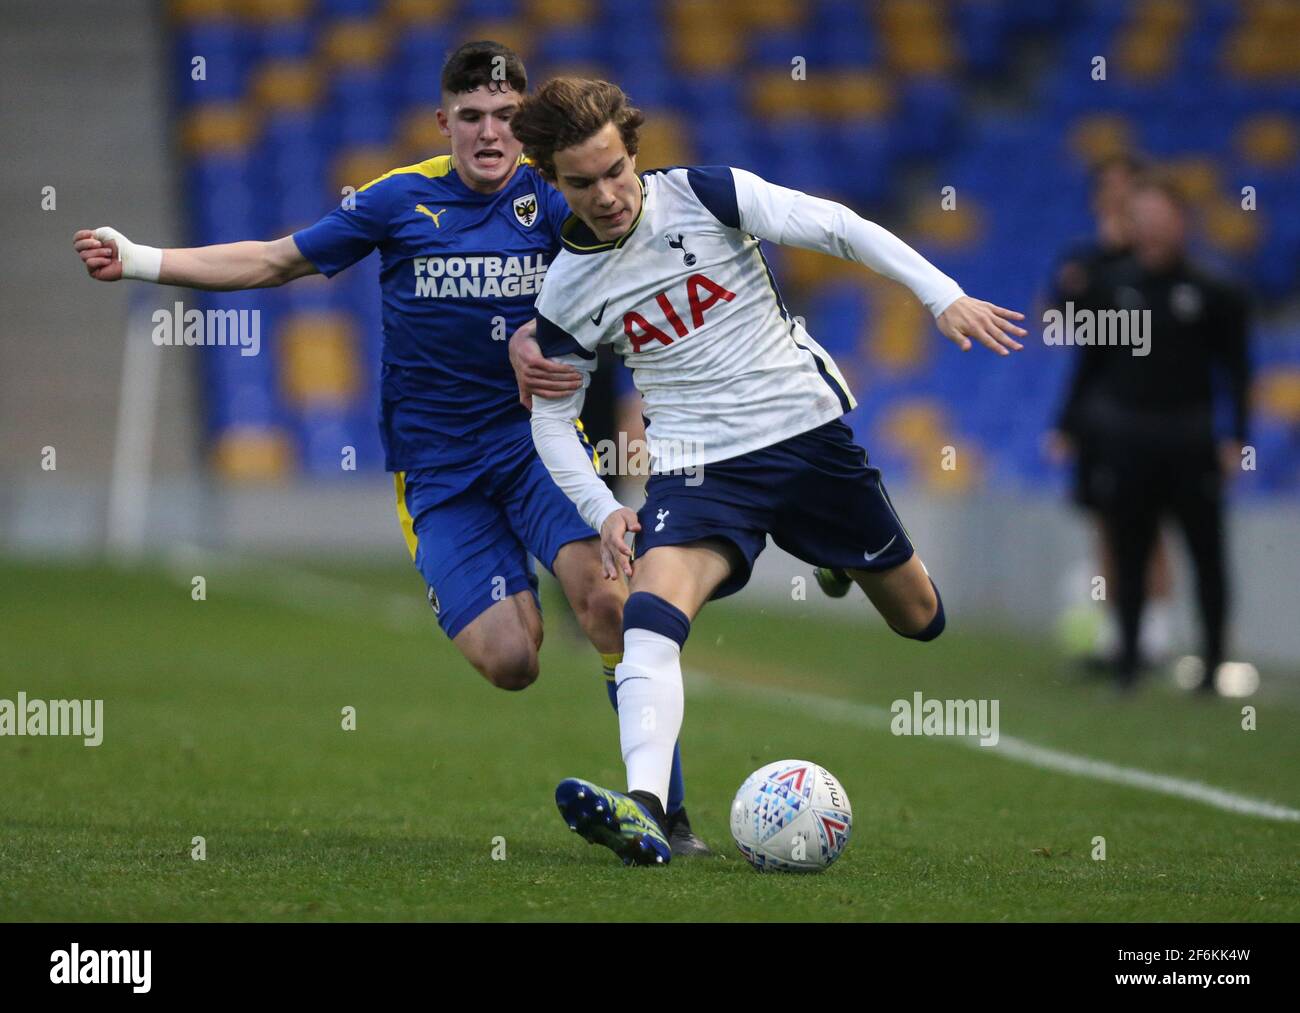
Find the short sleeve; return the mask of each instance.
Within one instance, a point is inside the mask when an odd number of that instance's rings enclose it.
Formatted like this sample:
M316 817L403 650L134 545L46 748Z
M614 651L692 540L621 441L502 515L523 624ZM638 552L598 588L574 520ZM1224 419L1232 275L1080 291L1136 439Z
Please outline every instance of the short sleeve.
M355 207L340 206L314 224L292 235L301 253L324 275L331 277L365 257L386 237L389 224L387 188L376 184L361 189L355 195Z

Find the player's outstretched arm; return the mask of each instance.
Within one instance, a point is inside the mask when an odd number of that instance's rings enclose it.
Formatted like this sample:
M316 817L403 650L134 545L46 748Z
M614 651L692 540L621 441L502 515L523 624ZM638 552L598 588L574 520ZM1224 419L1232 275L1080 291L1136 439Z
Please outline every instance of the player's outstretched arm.
M74 246L91 277L101 281L132 279L199 289L232 290L278 286L300 277L317 273L317 269L300 251L292 236L266 242L250 241L186 249L161 249L134 243L110 226L92 230L80 230L74 236Z
M823 252L859 264L908 287L934 316L941 332L965 351L976 341L1004 356L1023 347L1015 339L1028 333L1013 322L1024 319L1023 314L966 296L958 284L898 237L839 203L773 184L745 170L731 169L735 198L736 228L769 241ZM715 179L706 181L706 188L716 193L720 183ZM723 209L722 220L731 212Z

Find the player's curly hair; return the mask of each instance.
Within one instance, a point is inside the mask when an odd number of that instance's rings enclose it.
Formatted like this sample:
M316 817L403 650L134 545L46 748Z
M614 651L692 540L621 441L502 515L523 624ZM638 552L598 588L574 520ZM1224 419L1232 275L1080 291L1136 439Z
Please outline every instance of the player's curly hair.
M533 95L524 100L510 121L512 133L522 143L525 155L534 162L545 179L555 183L554 153L581 143L600 131L608 123L614 123L629 154L635 155L638 151L639 129L645 120L642 112L631 104L627 95L616 85L607 81L570 77L559 77L548 81Z

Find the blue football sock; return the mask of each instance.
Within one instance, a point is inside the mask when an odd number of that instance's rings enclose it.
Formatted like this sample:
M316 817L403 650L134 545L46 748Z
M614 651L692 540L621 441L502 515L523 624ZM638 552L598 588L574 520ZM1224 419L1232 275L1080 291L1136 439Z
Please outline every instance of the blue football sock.
M670 779L666 814L672 816L684 807L684 783L680 753L680 742L675 744Z

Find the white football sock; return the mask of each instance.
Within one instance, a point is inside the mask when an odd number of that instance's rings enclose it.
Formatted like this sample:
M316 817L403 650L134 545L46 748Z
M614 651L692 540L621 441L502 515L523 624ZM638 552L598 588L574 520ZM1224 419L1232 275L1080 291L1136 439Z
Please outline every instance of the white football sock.
M1158 663L1168 657L1172 651L1175 616L1171 601L1165 599L1155 599L1148 601L1140 636L1142 651L1147 660Z
M623 661L616 668L615 676L618 689L618 711L622 752L627 771L628 791L641 790L652 792L666 809L673 754L683 720L684 700L679 645L671 638L643 629L630 629L625 632Z

